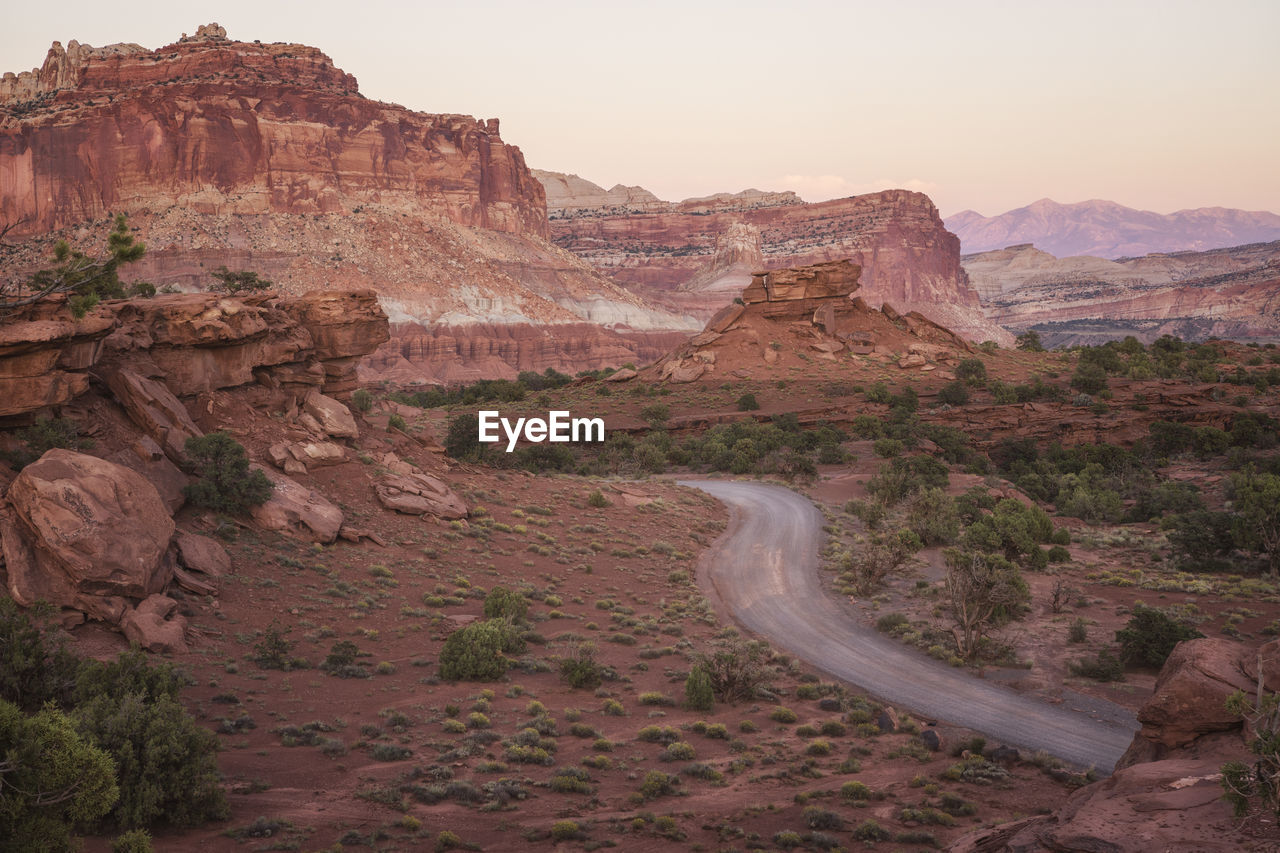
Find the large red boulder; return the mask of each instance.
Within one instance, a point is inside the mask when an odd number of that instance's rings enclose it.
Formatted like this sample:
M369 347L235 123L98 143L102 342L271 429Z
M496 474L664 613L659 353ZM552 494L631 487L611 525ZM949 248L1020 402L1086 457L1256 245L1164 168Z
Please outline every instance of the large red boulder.
M8 490L9 511L3 535L10 593L20 604L29 605L42 598L56 605L86 610L106 619L119 610L117 606L98 613L86 603L85 598L142 598L162 590L171 578L172 564L167 555L175 525L156 488L143 476L123 466L93 456L64 449L53 449L21 471Z

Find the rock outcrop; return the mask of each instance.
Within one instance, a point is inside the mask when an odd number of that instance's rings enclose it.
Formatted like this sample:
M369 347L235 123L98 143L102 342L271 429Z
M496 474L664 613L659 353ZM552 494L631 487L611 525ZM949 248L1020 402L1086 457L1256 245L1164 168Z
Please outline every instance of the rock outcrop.
M251 465L251 469L261 471L271 481L273 489L271 497L264 503L251 509L252 518L264 528L309 539L321 543L331 543L336 539L344 521L342 510L317 492L302 485L290 478L258 465Z
M962 338L916 312L901 314L885 302L880 310L872 309L857 295L861 267L846 259L797 268L754 273L738 304L725 306L710 319L703 330L652 366L652 378L681 383L728 374L742 378L800 369L811 357L829 361L871 356L896 362L900 369L934 370L939 365L954 362L973 349Z
M181 460L182 444L196 428L175 398L256 382L299 389L299 397L314 389L345 393L355 385L358 358L374 351L389 338L387 320L372 292L315 291L298 296L263 294L233 297L215 294L162 294L153 298L103 303L82 321L73 319L63 300L52 300L31 306L0 325L0 416L24 414L67 402L87 389L91 372L108 385L134 421L156 441L175 462Z
M1264 645L1260 653L1234 641L1214 638L1204 638L1180 642L1163 666L1152 695L1143 705L1137 715L1142 727L1117 766L1126 767L1143 762L1199 754L1219 742L1210 736L1225 732L1235 733L1229 740L1239 744L1243 720L1226 709L1226 699L1237 690L1251 696L1258 683L1257 661L1260 656L1280 668L1280 639ZM1280 671L1265 670L1262 685L1269 691L1280 691Z
M42 599L59 606L81 610L115 625L127 610L127 599L140 599L164 589L173 574L169 546L175 526L155 487L138 473L102 459L69 450L53 449L18 473L6 495L7 505L1 525L9 594L20 604L29 606Z
M1097 344L1131 334L1148 343L1164 333L1197 340L1212 337L1272 339L1280 335L1280 241L1210 251L1150 255L1113 261L1091 256L1056 257L1028 243L962 257L962 261L992 320L1014 329L1036 328L1047 345Z
M1251 695L1260 682L1267 691L1280 689L1280 640L1273 640L1256 650L1228 640L1206 638L1181 642L1164 664L1153 694L1138 712L1142 727L1110 778L1079 789L1054 813L978 830L959 839L948 849L953 853L1145 853L1152 850L1178 850L1222 853L1256 848L1223 799L1220 766L1227 761L1247 759L1242 719L1226 712L1225 698L1238 689Z
M418 469L392 454L385 454L381 464L389 471L379 479L375 486L376 497L385 508L409 515L428 516L449 520L467 518L469 511L464 501L453 492L445 482Z
M921 193L895 190L813 204L803 203L794 194L748 192L734 196L723 195L668 204L666 209L565 208L552 216L551 232L554 243L571 251L652 302L687 311L704 320L733 298L726 288L741 274L725 256L751 251L743 237L758 232L762 264L754 268L781 269L848 257L862 267L862 298L875 308L887 301L903 311L915 310L968 338L1012 343L1012 337L986 319L960 265L960 240L947 231L931 200Z

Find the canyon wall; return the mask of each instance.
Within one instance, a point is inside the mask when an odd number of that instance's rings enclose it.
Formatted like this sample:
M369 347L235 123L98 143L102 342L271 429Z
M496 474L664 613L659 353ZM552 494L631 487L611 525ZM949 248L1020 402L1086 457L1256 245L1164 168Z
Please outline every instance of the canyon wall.
M722 195L667 204L658 210L648 201L640 209L612 206L584 207L591 194L581 191L571 197L548 195L552 240L652 302L707 318L730 300L756 269L783 269L844 258L862 267L861 296L872 306L889 303L900 310L916 310L970 338L1010 342L1012 337L984 317L959 261L959 239L946 230L932 201L925 194L895 190L812 204L804 203L790 193L765 193L753 190L735 195ZM560 185L543 176L549 186Z
M457 351L505 351L497 327L564 328L576 348L614 350L618 336L608 330L695 331L696 321L654 306L610 281L586 262L549 243L545 196L518 148L502 141L497 120L425 113L366 99L354 79L312 46L233 41L215 24L156 51L133 45L54 45L41 68L0 79L0 229L10 229L0 248L6 278L45 266L58 238L94 255L101 251L113 214L123 212L149 251L121 277L189 291L206 289L218 267L256 271L283 292L297 294L318 288L373 289L399 330L442 324L476 343Z

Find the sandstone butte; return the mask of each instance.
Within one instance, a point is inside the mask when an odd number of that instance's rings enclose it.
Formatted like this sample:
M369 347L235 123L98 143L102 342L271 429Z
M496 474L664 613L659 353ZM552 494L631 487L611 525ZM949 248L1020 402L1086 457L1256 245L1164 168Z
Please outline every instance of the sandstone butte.
M733 195L723 194L676 203L659 202L639 187L615 187L608 192L577 176L535 171L547 190L552 239L652 302L707 319L750 282L751 273L846 259L862 267L861 296L872 308L886 303L903 312L916 311L970 339L1012 343L1012 335L985 317L960 261L960 241L945 227L933 202L924 194L894 190L817 203L805 203L793 194L749 190Z
M328 288L376 289L398 337L372 362L392 366L406 379L515 373L516 369L577 369L653 359L697 326L695 321L652 307L549 241L544 192L517 148L502 141L497 120L415 111L363 97L354 78L312 46L231 41L220 26L210 25L156 51L128 43L96 48L76 43L54 44L41 68L0 79L0 229L10 226L5 253L8 270L34 269L47 262L52 241L63 237L89 252L102 246L111 213L125 212L149 251L126 276L188 290L206 288L216 267L254 270L286 293ZM427 365L419 360L425 351L438 361Z

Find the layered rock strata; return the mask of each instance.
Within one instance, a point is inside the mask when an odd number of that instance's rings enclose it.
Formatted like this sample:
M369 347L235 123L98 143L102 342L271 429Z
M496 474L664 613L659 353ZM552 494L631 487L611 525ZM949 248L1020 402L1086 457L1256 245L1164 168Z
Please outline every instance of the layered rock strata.
M860 267L847 259L788 269L756 272L737 303L725 306L710 319L704 329L654 365L653 378L681 383L728 374L738 378L757 377L788 371L813 357L829 361L867 356L890 357L903 369L935 370L940 364L950 364L973 349L960 337L916 312L902 314L886 303L877 311L853 293L859 290Z
M1147 343L1165 333L1187 338L1280 339L1280 241L1210 251L1150 255L1113 261L1091 256L1056 257L1028 243L962 257L962 263L983 300L985 310L993 320L1016 330L1035 328L1048 345L1095 344L1132 334Z
M133 45L53 47L41 69L7 77L0 87L0 228L11 227L3 254L7 271L15 275L45 266L53 240L62 238L90 253L100 247L112 213L125 212L149 251L124 276L193 291L207 288L217 267L258 272L284 292L301 293L321 283L331 289L374 289L396 323L479 327L472 334L483 340L486 324L571 325L694 330L692 321L655 308L601 276L591 266L549 243L545 196L518 149L501 139L498 120L417 112L362 97L353 78L312 46L233 41L215 24L155 51Z
M552 210L552 240L653 302L689 311L704 320L733 298L732 286L743 279L744 270L733 258L760 256L753 269L784 269L848 257L862 267L862 298L875 308L887 301L903 311L915 310L971 339L1010 343L1013 338L981 314L978 298L959 263L960 241L945 228L935 207L926 195L900 189L813 204L804 203L792 194L749 192L669 203L663 210L648 203L641 209L586 205L589 197L582 194L560 210Z

